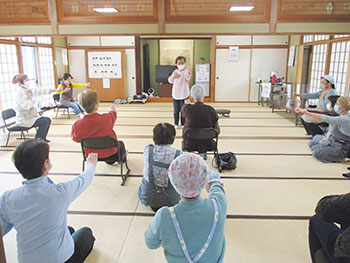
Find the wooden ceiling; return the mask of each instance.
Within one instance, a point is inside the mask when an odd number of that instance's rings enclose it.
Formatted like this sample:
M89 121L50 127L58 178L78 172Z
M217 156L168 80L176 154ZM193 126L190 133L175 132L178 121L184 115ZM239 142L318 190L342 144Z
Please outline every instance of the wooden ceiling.
M58 24L97 24L130 23L158 23L160 19L164 19L164 23L269 23L272 8L277 12L277 22L287 22L350 21L350 0L278 0L278 6L277 10L271 5L271 0L18 0L0 0L0 24L51 24L49 13L56 15ZM253 5L254 9L249 12L229 12L230 6ZM117 9L119 13L97 13L92 9L98 7L113 7ZM327 5L332 2L332 10L327 10ZM158 1L164 1L165 7L158 10L158 6L163 6L163 2ZM159 11L164 11L164 15L159 15Z

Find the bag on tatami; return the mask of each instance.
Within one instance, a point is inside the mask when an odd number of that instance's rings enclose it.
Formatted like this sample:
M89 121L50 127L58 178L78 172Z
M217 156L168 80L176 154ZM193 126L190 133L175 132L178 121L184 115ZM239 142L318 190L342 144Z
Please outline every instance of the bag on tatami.
M229 152L225 153L217 154L213 159L212 165L214 168L218 168L218 169L220 173L222 170L232 170L237 168L237 159L235 154L231 152ZM215 163L214 165L214 161L215 159Z

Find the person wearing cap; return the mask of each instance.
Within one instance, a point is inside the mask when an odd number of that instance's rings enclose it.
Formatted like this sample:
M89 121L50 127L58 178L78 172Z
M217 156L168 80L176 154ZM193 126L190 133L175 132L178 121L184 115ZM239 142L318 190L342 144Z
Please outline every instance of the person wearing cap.
M339 97L334 107L334 111L340 115L338 116L328 116L324 114L319 114L310 112L305 109L296 109L297 112L314 118L319 121L323 121L332 125L328 135L314 142L310 146L313 156L319 160L325 163L334 162L339 162L343 160L346 156L347 151L350 149L350 101L348 97Z
M73 88L82 88L86 87L88 88L90 87L90 83L80 84L74 83L72 82L73 76L69 73L64 73L62 77L63 80L61 84L58 85L59 92L56 93L61 94L60 99L60 104L68 107L73 109L74 113L79 116L82 117L84 113L84 111L80 105L73 99Z
M171 164L169 168L169 177L172 184L175 189L181 196L181 201L176 205L172 207L163 207L157 211L145 234L145 242L148 248L153 249L157 249L162 245L167 262L176 263L190 262L215 263L223 262L225 250L225 243L224 228L227 210L227 202L223 186L220 182L220 175L216 172L211 172L208 166L200 156L192 153L184 153L175 159ZM209 198L204 199L199 196L204 188L209 192Z
M16 125L23 127L36 127L37 131L35 137L43 140L49 142L47 138L48 131L51 123L51 119L47 117L43 116L38 116L36 108L36 104L38 99L42 95L57 91L56 89L36 88L30 88L30 81L27 75L21 73L13 76L12 82L14 85L18 84L18 87L16 95L16 109L15 107L16 115Z
M184 136L185 132L190 129L215 128L220 134L220 130L218 122L219 118L214 108L209 105L204 104L203 102L205 94L203 87L198 84L194 84L191 89L191 96L194 100L195 104L186 104L182 109L182 115L185 119L185 125L183 131L183 141L184 149L191 152L196 151L200 153L202 157L206 160L207 156L206 152L212 150L215 145L215 140L191 140L185 137Z
M168 174L168 168L173 160L183 152L170 146L173 144L176 133L174 126L168 123L158 123L153 130L153 137L154 145L152 144L147 145L144 150L144 162L142 183L141 184L138 191L138 195L142 203L151 207L155 212L160 208L164 206L172 206L178 203L180 199L180 197L170 182Z
M90 228L84 227L76 231L71 227L67 227L67 210L72 202L88 188L94 178L97 160L97 153L92 153L88 156L86 169L80 175L69 181L63 182L56 184L48 177L49 172L52 167L51 161L49 155L50 149L48 144L42 140L34 139L30 139L20 144L14 152L12 158L15 166L25 180L20 187L7 191L0 196L0 224L3 237L14 228L16 230L18 263L81 263L90 253L93 247L95 239Z
M318 103L316 109L317 111L322 112L327 111L328 97L333 95L337 95L335 89L335 84L333 76L329 75L324 75L321 79L321 84L320 82L321 90L314 93L309 93L295 94L295 96L300 97L307 100L310 99L318 99ZM326 126L322 124L322 119L321 121L310 116L305 115L300 118L308 135L314 136L317 134L324 134L324 130L319 126Z

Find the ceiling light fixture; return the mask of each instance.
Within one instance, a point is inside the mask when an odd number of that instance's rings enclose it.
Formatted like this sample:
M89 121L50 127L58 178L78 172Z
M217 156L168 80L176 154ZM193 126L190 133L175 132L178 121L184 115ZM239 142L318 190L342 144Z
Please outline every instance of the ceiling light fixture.
M231 6L229 10L229 11L233 12L242 11L250 11L255 7L253 6Z
M118 10L114 8L93 8L94 11L101 13L118 13Z

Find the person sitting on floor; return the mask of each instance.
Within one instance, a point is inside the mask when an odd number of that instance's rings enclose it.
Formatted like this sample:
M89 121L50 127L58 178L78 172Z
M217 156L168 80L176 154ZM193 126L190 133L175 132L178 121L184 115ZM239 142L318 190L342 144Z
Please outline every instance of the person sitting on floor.
M311 257L313 263L323 262L336 263L349 263L350 261L350 214L349 210L350 202L350 193L340 195L332 195L323 197L318 203L316 209L316 214L309 220L309 245ZM340 224L340 229L335 223Z
M336 95L334 78L330 75L326 75L321 78L321 90L315 93L309 93L295 94L295 96L300 97L304 99L318 99L318 103L316 109L319 112L323 112L327 110L328 98L329 96ZM308 135L314 136L317 134L324 134L323 129L319 125L325 123L320 120L316 119L311 116L304 115L301 118L302 123Z
M48 173L52 166L49 156L49 146L46 142L36 139L30 139L20 144L13 153L13 160L16 167L21 174L26 180L21 187L5 192L0 198L0 224L3 236L5 235L14 227L17 232L17 251L19 263L57 262L80 263L89 255L93 247L95 239L90 228L84 227L75 232L73 228L67 226L67 210L69 206L79 195L85 191L92 181L94 177L97 160L97 154L91 153L88 157L86 170L81 174L72 180L56 184L52 182L48 176Z
M154 145L152 144L147 145L144 150L144 163L142 183L138 191L138 195L142 203L147 206L148 204L155 212L160 208L164 206L172 206L178 203L180 199L179 195L175 190L169 180L168 175L168 167L173 160L183 152L172 147L176 133L174 126L168 123L158 123L153 130L153 137Z
M63 80L61 84L58 85L59 92L56 93L61 94L60 97L60 104L73 109L74 113L79 116L82 117L84 113L84 111L81 107L73 98L73 88L82 88L86 87L88 88L90 87L90 83L82 84L73 83L72 81L73 77L70 73L64 73L62 77Z
M48 93L58 91L54 89L36 88L30 88L30 81L27 75L20 73L13 77L12 82L14 84L18 84L19 88L17 89L16 100L17 105L15 109L16 113L16 125L24 127L38 127L35 137L43 140L49 142L47 138L48 131L50 127L51 123L51 119L47 117L43 116L38 117L38 113L35 107L36 99L41 95Z
M322 114L312 113L305 109L296 109L297 112L310 116L317 120L321 121L326 122L332 125L332 126L327 136L317 136L310 144L313 156L319 160L325 163L334 162L339 162L343 160L346 156L347 152L350 147L350 102L348 97L339 97L333 110L341 116L329 116Z
M99 105L98 94L95 90L88 89L78 94L78 100L86 112L83 118L78 120L73 124L71 132L71 137L73 141L78 142L82 142L80 141L87 138L98 137L111 136L117 139L116 134L113 129L117 117L117 113L115 107L111 106L108 113L101 114L97 113L98 107ZM99 156L99 160L103 159L107 164L113 164L116 162L121 162L126 152L125 147L123 141L118 140L120 146L111 148L103 149L92 149L86 148L84 149L86 156L91 152L97 152Z
M205 105L203 102L205 94L204 90L201 85L195 84L191 89L191 96L194 100L195 104L185 104L182 109L182 115L185 119L185 123L183 131L183 135L184 135L186 131L190 129L213 128L217 129L220 134L220 130L218 122L219 118L214 108L208 105ZM190 152L197 151L206 159L206 152L212 150L215 142L212 140L189 140L183 136L183 144L185 149Z
M227 202L223 186L220 182L220 175L216 172L211 172L208 166L200 156L192 153L184 153L175 159L171 164L169 168L169 174L170 180L175 189L181 196L181 201L173 207L163 207L157 211L145 234L145 241L148 248L153 249L163 247L167 262L178 263L188 262L217 263L223 262L225 250L225 243L224 228L227 210ZM209 194L209 199L202 199L200 195L205 186Z

